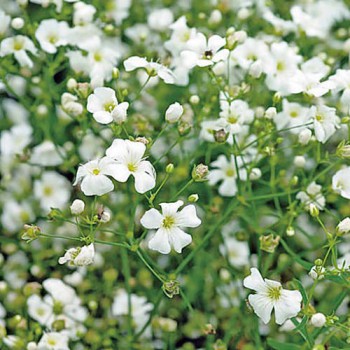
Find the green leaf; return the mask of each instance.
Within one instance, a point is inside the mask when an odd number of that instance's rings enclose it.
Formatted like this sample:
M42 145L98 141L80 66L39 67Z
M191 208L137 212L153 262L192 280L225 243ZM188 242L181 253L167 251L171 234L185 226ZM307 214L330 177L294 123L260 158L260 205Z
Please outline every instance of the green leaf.
M268 345L273 349L278 350L300 350L300 345L297 345L289 343L283 343L275 340L271 338L268 338L267 341Z

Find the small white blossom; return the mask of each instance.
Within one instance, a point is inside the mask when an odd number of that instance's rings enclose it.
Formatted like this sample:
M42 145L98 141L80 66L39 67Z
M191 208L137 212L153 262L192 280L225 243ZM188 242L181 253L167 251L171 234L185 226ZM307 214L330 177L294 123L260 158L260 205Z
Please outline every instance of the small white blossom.
M126 119L127 115L127 110L129 106L128 102L123 102L119 104L113 89L104 87L97 87L94 91L88 98L87 110L93 114L94 119L98 122L102 124L110 124L113 120L119 124L123 123Z
M33 68L33 63L27 52L29 52L34 55L36 55L37 51L34 44L28 37L22 35L18 35L13 37L3 39L0 44L0 58L8 55L13 54L18 63L23 67L28 66L26 67Z
M77 185L81 180L81 189L85 195L89 196L94 195L98 195L100 196L112 191L114 188L113 182L107 177L110 176L117 180L118 172L117 163L110 158L104 157L101 159L93 160L87 163L80 166L77 173L76 179L73 185Z
M110 147L106 151L106 156L112 159L116 162L115 168L116 172L114 178L120 182L126 182L131 174L135 179L135 188L138 193L144 193L154 188L155 187L156 175L155 170L151 163L143 158L147 147L143 143L127 140L115 139Z
M277 324L283 324L286 320L296 316L301 309L301 305L302 297L300 292L296 290L285 290L279 282L267 279L263 279L259 271L255 268L251 268L251 275L245 278L243 282L244 287L254 290L257 293L249 295L248 299L251 306L253 307L254 311L262 320L266 324L270 321L273 308L275 311L275 319Z
M201 220L197 217L195 205L187 205L180 211L177 210L184 204L181 200L173 203L161 203L162 213L153 208L147 211L142 217L140 221L145 228L152 229L158 229L154 235L150 240L148 244L149 248L157 251L163 254L170 254L172 246L177 253L181 253L183 248L192 242L192 237L180 228L187 227L196 227L201 224Z
M175 102L168 107L165 114L165 119L170 123L175 123L179 120L182 115L184 111L182 105L177 102Z
M68 344L68 337L61 333L55 332L50 332L48 333L44 333L38 344L37 350L70 350Z

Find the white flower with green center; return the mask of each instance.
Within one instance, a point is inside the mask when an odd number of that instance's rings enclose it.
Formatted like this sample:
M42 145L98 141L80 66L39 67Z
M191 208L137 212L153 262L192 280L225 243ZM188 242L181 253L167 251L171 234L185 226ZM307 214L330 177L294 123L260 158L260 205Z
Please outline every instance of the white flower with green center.
M283 324L286 320L296 316L301 309L301 305L302 297L300 292L296 290L287 290L283 289L281 283L279 282L267 279L263 279L257 268L251 268L251 275L245 278L243 282L244 287L254 290L257 294L252 294L248 296L249 303L253 307L254 311L262 320L266 324L270 321L272 310L275 309L275 320L277 324Z
M35 33L36 38L40 44L41 48L46 52L53 54L57 52L57 47L67 45L67 41L69 33L68 23L64 21L59 22L55 19L48 19L40 22L40 24Z
M326 143L328 140L336 131L340 126L340 120L336 113L336 109L325 105L319 105L317 106L312 106L309 112L309 116L314 123L314 127L315 135L317 140L322 143Z
M48 332L50 333L45 333L40 340L38 344L38 350L69 350L68 341L68 337L65 335L61 333L55 332Z
M86 196L90 196L95 195L101 196L107 193L112 191L114 188L113 182L107 177L110 176L117 180L118 176L118 172L117 163L110 158L104 157L101 159L93 160L87 163L80 166L77 173L76 179L73 185L77 185L81 181L80 187L83 192Z
M177 253L181 253L183 248L192 242L192 237L180 228L187 227L196 227L201 224L201 220L197 217L195 205L186 205L181 211L177 211L184 203L180 200L174 203L161 203L162 213L153 208L147 211L143 216L140 221L143 226L148 229L157 229L157 230L153 237L149 240L148 246L150 249L155 250L163 254L169 254L172 247Z
M143 159L146 147L143 143L127 140L115 139L110 147L106 151L106 155L117 163L115 167L116 171L114 178L120 182L126 182L131 174L135 179L135 188L137 192L142 194L154 188L156 181L156 175L155 170L151 163Z
M210 170L208 177L209 183L210 185L214 185L220 181L222 181L218 191L221 196L228 196L226 197L234 196L237 192L237 186L236 179L238 178L236 168L235 160L233 156L231 156L230 160L227 160L226 156L220 155L217 160L209 164L217 169ZM240 156L237 160L237 165L239 172L239 176L240 180L247 180L247 174L245 170L241 168L243 164Z
M123 123L126 119L127 115L127 110L129 106L128 102L123 102L119 104L113 89L104 87L99 87L95 89L93 94L88 97L87 110L92 113L95 120L99 123L104 124L108 124L114 121L119 124Z
M18 63L23 67L27 67L31 68L33 67L33 63L27 52L27 51L34 55L37 53L37 48L36 50L34 43L27 37L22 35L18 35L13 37L7 38L1 41L0 48L0 58L8 55L13 54Z

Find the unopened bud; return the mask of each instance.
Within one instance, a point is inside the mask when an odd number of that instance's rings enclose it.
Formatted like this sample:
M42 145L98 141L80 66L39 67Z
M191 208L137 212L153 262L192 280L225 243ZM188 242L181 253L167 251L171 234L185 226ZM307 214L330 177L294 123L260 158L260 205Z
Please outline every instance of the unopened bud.
M188 201L192 203L193 203L197 202L199 198L198 194L192 194L188 197Z
M280 240L280 236L273 237L275 236L272 234L268 235L259 237L260 242L260 246L261 250L265 251L269 253L273 253L278 245Z
M315 204L311 203L309 206L309 212L312 217L318 217L319 215L319 210L316 206Z
M208 174L209 173L208 166L207 166L203 164L200 164L196 166L195 165L192 171L192 179L196 182L201 182L206 181L206 177Z
M166 173L171 174L174 170L174 165L171 163L169 163L166 167Z

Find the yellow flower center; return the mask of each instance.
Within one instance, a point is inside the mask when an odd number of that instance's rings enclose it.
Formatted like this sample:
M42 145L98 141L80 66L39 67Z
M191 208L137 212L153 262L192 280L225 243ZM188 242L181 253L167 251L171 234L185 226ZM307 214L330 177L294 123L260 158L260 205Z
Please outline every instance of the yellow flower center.
M233 177L235 175L235 171L232 169L227 169L226 172L226 176L229 177Z
M268 292L268 297L273 300L276 301L280 299L282 293L282 289L279 285L279 287L269 287Z
M102 53L96 52L95 52L93 56L94 60L97 62L98 62L102 61L103 57L101 54Z
M52 346L56 345L56 340L51 338L49 339L47 340L49 341L47 341L49 345L53 345Z
M20 216L21 221L25 223L25 222L29 221L30 217L28 213L29 212L23 211L21 211Z
M284 62L280 61L278 63L277 61L277 65L276 67L277 71L283 71L285 70L285 66Z
M15 51L19 51L23 49L23 42L19 41L14 41L14 43L13 47Z
M38 315L40 316L44 316L45 314L45 310L43 308L39 308L36 310Z
M227 119L230 124L234 124L237 123L238 118L235 116L229 116L228 119Z
M51 44L55 44L58 40L57 36L53 35L49 35L51 36L48 36L47 40L48 38L48 40Z
M104 110L108 112L112 112L113 110L116 106L115 102L111 101L112 102L108 102L104 104Z
M135 172L137 169L137 165L133 163L129 163L127 166L129 171L131 172Z
M298 115L297 111L291 111L290 113L290 117L293 118L299 117L298 116Z
M98 175L100 174L100 170L98 168L94 168L96 169L93 169L92 173L97 176Z
M322 115L316 115L316 117L315 117L317 121L321 122L322 120L323 122L323 118L324 119Z
M167 229L169 229L175 224L175 220L174 217L170 216L165 216L163 220L163 227Z
M43 190L44 195L47 196L51 196L53 192L53 191L52 187L48 186L45 186Z

